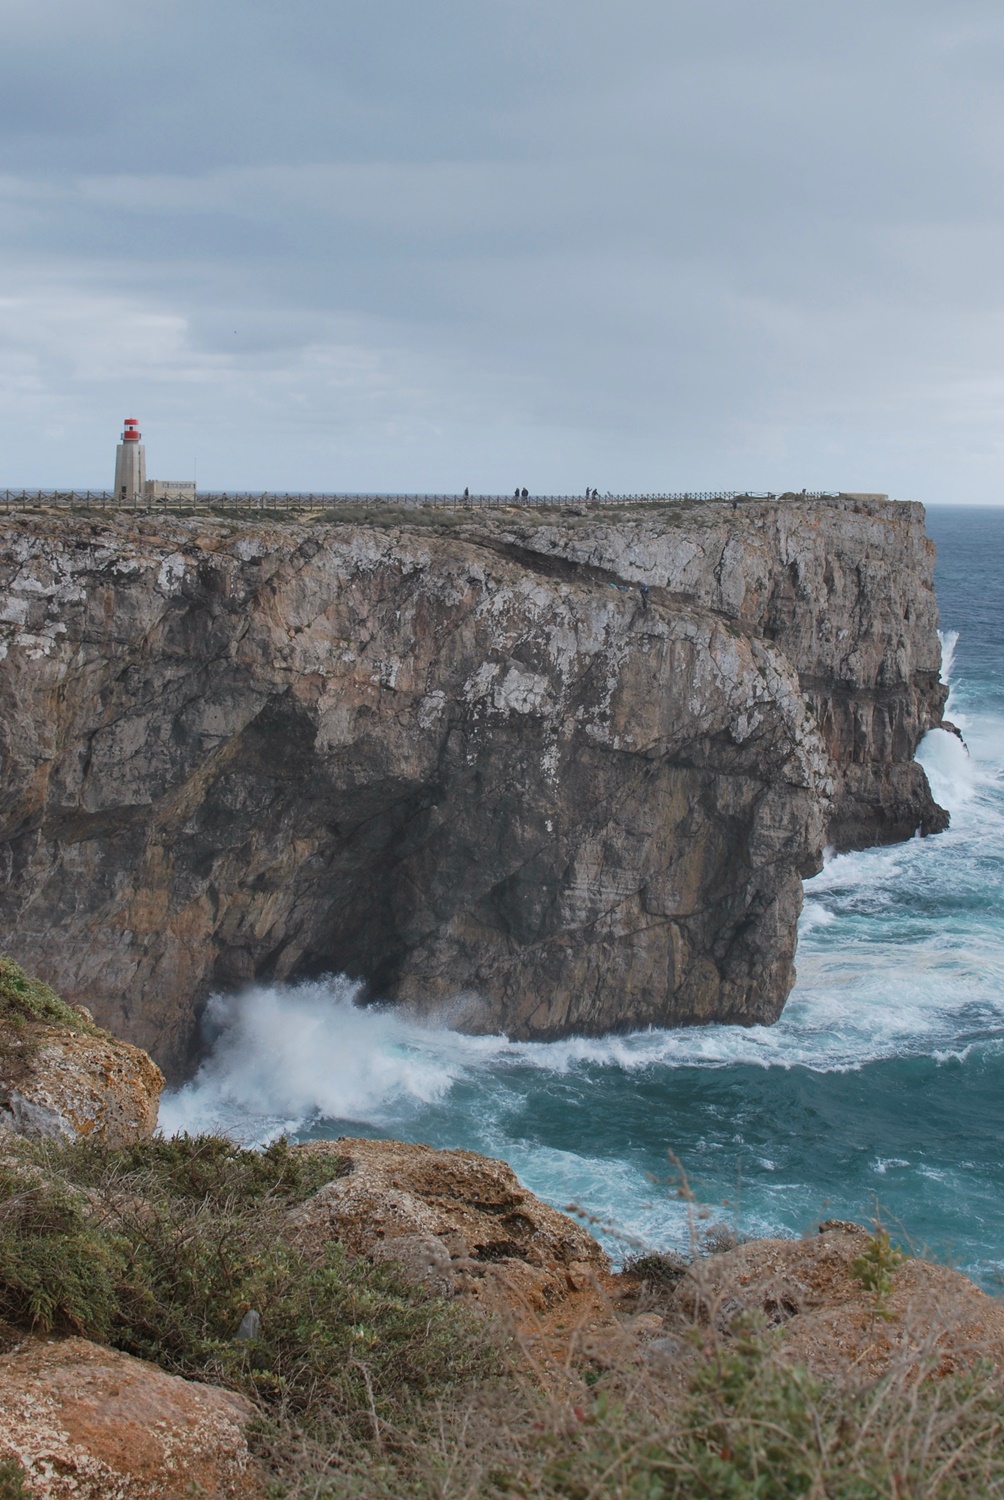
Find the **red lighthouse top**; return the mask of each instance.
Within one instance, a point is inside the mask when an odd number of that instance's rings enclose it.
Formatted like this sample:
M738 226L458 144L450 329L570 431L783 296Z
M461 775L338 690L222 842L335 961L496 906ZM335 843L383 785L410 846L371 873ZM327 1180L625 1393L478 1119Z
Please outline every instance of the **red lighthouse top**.
M140 441L141 435L139 430L138 419L130 418L126 418L124 424L124 429L122 437L124 442L136 442Z

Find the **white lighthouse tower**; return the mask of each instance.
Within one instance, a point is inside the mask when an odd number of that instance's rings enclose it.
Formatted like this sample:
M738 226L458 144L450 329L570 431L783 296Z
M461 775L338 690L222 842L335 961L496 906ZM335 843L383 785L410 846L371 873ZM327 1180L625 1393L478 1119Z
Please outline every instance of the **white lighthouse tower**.
M122 437L116 453L114 496L116 502L136 503L144 497L146 481L145 464L145 449L142 443L137 419L125 419Z

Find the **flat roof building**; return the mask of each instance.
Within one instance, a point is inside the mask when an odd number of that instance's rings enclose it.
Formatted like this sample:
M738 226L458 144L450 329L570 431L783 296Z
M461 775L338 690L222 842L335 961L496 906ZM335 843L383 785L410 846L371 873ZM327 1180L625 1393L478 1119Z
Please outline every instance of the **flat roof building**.
M194 480L176 481L155 480L151 479L145 482L144 496L148 499L154 501L189 501L194 502L196 497L196 485Z

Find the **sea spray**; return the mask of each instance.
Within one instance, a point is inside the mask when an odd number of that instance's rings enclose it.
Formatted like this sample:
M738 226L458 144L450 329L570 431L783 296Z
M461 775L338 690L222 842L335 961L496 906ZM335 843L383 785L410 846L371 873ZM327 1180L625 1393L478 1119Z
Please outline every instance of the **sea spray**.
M283 1131L295 1131L316 1117L378 1124L404 1102L428 1104L444 1097L455 1075L432 1042L436 1032L423 1029L385 1008L356 1006L357 986L336 976L282 988L257 985L238 995L210 997L206 1019L217 1040L192 1081L164 1098L160 1126L165 1133L217 1129L247 1140L263 1140Z
M923 765L935 800L955 817L972 800L987 772L981 773L963 740L948 730L932 729L923 737L916 758Z
M937 630L941 650L940 681L950 687L955 656L960 633L956 630Z

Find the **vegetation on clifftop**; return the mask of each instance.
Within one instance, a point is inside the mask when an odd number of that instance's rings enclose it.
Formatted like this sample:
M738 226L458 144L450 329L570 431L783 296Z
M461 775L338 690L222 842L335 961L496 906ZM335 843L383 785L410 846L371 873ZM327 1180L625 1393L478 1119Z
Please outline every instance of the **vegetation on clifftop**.
M687 1264L673 1255L636 1260L626 1302L599 1282L557 1317L517 1307L520 1330L507 1333L460 1302L443 1301L332 1243L321 1260L303 1253L286 1233L286 1214L339 1172L339 1158L300 1151L284 1140L252 1152L214 1136L146 1141L115 1151L90 1143L37 1143L4 1134L0 1151L0 1324L12 1330L81 1334L156 1363L171 1372L244 1392L260 1413L253 1439L275 1500L777 1500L977 1500L1004 1495L1004 1378L989 1346L952 1359L933 1339L915 1346L906 1338L878 1375L850 1365L823 1379L785 1355L783 1328L707 1303L681 1322L674 1296ZM0 1032L60 1021L79 1029L81 1016L5 960L0 968ZM866 1238L850 1274L872 1301L876 1338L884 1338L899 1314L890 1305L903 1259L881 1232ZM599 1348L589 1339L589 1319L616 1333L647 1313L665 1314L674 1335L646 1343L630 1337ZM0 1464L0 1500L18 1500L32 1491L16 1461Z
M248 1395L269 1419L293 1423L308 1435L336 1420L349 1435L365 1436L376 1419L399 1420L405 1411L488 1369L493 1358L458 1307L432 1301L400 1282L391 1269L348 1256L334 1243L320 1264L299 1252L283 1233L285 1211L332 1177L332 1159L306 1157L282 1140L259 1153L212 1136L143 1143L113 1152L86 1143L22 1145L0 1168L0 1317L11 1324L42 1332L77 1333L149 1360L176 1374L220 1384ZM251 1336L237 1336L248 1312L259 1315Z
M537 1354L532 1368L508 1357L497 1331L469 1311L401 1284L393 1273L332 1246L324 1263L309 1262L283 1237L283 1214L332 1176L332 1157L305 1155L281 1140L262 1152L244 1151L217 1137L148 1142L112 1153L84 1143L67 1146L15 1144L0 1169L0 1315L10 1325L86 1335L155 1362L168 1370L244 1392L261 1411L256 1443L278 1497L300 1500L463 1500L541 1496L548 1500L782 1500L786 1497L828 1497L832 1500L959 1500L1004 1494L1004 1384L990 1364L956 1372L923 1351L871 1381L848 1374L825 1382L785 1359L777 1331L751 1320L726 1334L697 1319L670 1361L634 1349L597 1359L584 1339L560 1367ZM640 1292L652 1307L671 1295L673 1276ZM253 1309L262 1319L255 1337L237 1337L244 1314Z
M100 1029L83 1011L70 1006L43 981L30 976L8 955L0 953L0 1091L19 1082L36 1049L45 1026L63 1027L91 1035L101 1035Z
M24 970L9 956L0 953L0 1036L11 1030L19 1034L32 1024L59 1025L96 1035L100 1029L82 1010L70 1006L43 981L25 974Z

